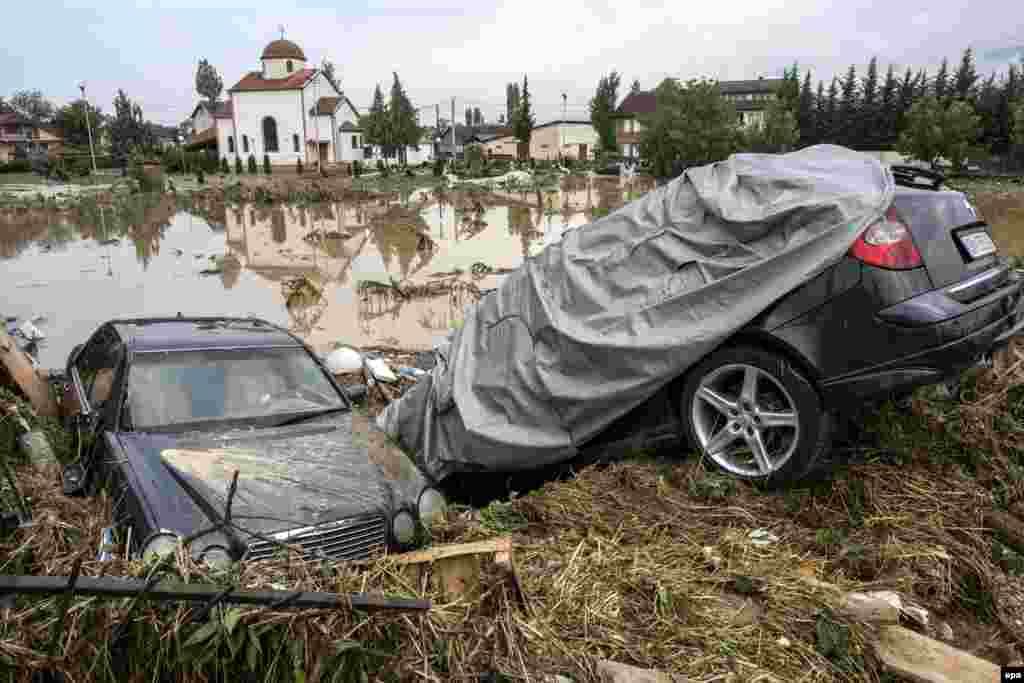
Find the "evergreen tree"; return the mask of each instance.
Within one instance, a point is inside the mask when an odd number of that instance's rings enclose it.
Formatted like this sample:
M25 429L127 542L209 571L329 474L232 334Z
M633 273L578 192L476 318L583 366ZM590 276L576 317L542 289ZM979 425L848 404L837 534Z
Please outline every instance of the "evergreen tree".
M220 171L222 175L228 175L230 171L229 164L227 157L222 157L220 167Z
M814 144L816 137L816 129L814 93L811 86L811 73L809 69L805 74L800 94L797 121L800 134L800 144L804 146Z
M777 98L782 101L784 107L790 111L796 118L799 114L800 84L798 66L795 62L791 67L784 69L783 78L783 82L776 94Z
M479 107L474 107L473 112L473 126L481 126L484 124L484 120L483 115Z
M950 93L949 85L948 60L944 58L933 82L932 91L936 99L942 104Z
M841 131L839 121L839 101L838 103L839 89L838 80L834 77L829 86L827 99L825 107L826 110L823 141L838 145L841 141Z
M201 59L198 64L195 80L195 87L197 92L206 99L211 104L217 101L223 89L223 82L216 70L206 59Z
M838 137L842 145L853 147L859 142L858 128L856 124L858 111L858 92L856 70L855 66L851 64L841 86L841 98L839 106L839 133Z
M920 100L926 97L930 94L931 87L931 83L926 69L923 69L918 72L916 80L916 87L914 95L914 101Z
M265 153L263 159L263 170L266 175L272 175L272 169L269 157L269 155Z
M899 90L897 98L894 127L894 133L897 139L902 132L905 126L905 118L917 95L917 90L918 76L914 75L908 66L903 78L899 81Z
M377 146L383 150L391 147L388 131L387 109L380 85L376 84L373 99L369 112L361 120L360 124L364 134L364 139L367 144Z
M621 78L617 71L612 70L610 75L600 77L594 97L590 101L589 106L591 121L598 135L601 148L605 151L614 151L616 147L615 120L612 118L618 98L618 90Z
M247 169L249 174L256 175L258 172L258 168L256 158L251 152L248 158Z
M996 84L996 74L992 73L989 78L984 81L975 98L975 107L981 121L981 133L979 139L979 144L993 150L999 143L998 116L1000 101L999 89Z
M1006 77L999 92L999 101L996 116L995 127L997 131L997 140L993 152L1002 153L1007 151L1011 142L1011 135L1013 128L1013 111L1016 104L1021 100L1022 90L1022 79L1016 65L1011 64Z
M421 131L418 122L416 112L404 89L396 72L393 72L393 84L391 90L387 117L392 154L396 154L400 162L405 165L407 161L406 150L408 146L416 146L419 142Z
M975 67L975 63L972 48L968 47L963 53L960 65L953 79L953 95L957 98L964 101L973 101L975 93L975 87L978 77Z
M243 172L243 166L242 162L241 157L236 155L235 160L235 173L241 175Z
M828 142L828 124L825 91L823 82L819 81L815 98L815 113L814 118L815 122L814 139L815 144L819 143Z
M896 127L899 85L894 73L894 67L890 64L887 70L886 77L881 90L877 132L877 140L883 149L890 149L896 143Z
M878 79L877 58L872 56L868 66L867 75L862 79L861 98L858 112L859 116L858 136L855 145L862 149L876 149L879 143L878 126L879 117L878 86Z
M465 125L470 128L473 124L473 113L471 107L465 107L464 113Z
M635 79L631 85L630 90L630 94L635 94L641 92L641 85L638 79Z
M531 137L533 128L535 124L535 120L532 112L530 94L528 88L528 77L524 75L522 90L519 94L518 104L513 121L513 134L519 141L528 147Z
M506 121L511 125L515 120L516 116L516 112L519 106L520 98L520 93L518 83L508 83L506 91Z

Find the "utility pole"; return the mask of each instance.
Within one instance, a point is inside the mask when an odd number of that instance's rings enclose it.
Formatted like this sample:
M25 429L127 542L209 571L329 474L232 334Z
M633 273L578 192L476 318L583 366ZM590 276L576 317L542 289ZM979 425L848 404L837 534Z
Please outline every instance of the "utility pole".
M93 140L91 130L91 125L89 117L89 107L85 92L86 84L84 81L79 84L79 88L82 94L83 105L85 109L85 113L92 165L93 176L95 177L97 170Z
M455 116L455 99L453 96L451 103L451 119L452 143L452 148L453 162L456 157L456 153Z

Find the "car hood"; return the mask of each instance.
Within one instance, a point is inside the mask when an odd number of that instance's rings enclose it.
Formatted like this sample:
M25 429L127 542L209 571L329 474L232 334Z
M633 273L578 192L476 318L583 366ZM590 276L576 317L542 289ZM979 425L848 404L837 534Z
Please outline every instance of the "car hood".
M231 514L239 527L262 534L367 514L388 515L399 507L413 507L426 481L413 464L360 414L342 413L282 428L240 429L222 432L173 434L157 433L120 433L116 435L136 476L136 485L158 528L170 529L184 536L223 514L232 477L238 471L238 483Z

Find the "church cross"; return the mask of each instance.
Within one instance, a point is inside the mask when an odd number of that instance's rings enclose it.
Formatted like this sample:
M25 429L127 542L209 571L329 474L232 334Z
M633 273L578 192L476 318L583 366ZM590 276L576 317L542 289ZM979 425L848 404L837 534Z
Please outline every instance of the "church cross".
M278 28L281 34L281 38L283 41L285 33L285 28L282 23Z

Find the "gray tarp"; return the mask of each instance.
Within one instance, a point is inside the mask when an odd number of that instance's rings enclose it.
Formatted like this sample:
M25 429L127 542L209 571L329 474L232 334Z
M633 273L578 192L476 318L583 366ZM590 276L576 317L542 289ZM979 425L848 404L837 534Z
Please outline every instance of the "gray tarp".
M863 228L880 217L893 199L894 181L888 169L869 156L836 146L818 146L783 155L737 154L722 162L687 170L682 176L602 219L573 230L506 277L499 287L470 309L464 323L437 348L438 365L378 417L378 425L409 451L428 474L439 479L453 472L481 470L512 471L542 466L571 458L579 446L638 405L722 343L786 293L812 278L844 256Z

